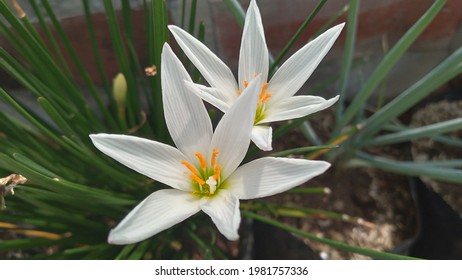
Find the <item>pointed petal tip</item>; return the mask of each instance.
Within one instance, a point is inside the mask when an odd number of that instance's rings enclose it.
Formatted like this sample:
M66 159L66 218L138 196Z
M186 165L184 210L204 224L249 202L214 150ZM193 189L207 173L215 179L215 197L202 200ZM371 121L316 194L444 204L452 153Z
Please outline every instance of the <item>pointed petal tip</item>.
M241 237L237 234L238 235L228 235L230 234L224 236L230 241L236 241Z
M175 30L180 29L182 28L177 27L179 26L173 25L167 25L168 29L173 32Z
M161 55L165 55L166 54L170 55L173 54L173 51L170 46L166 41L163 45L162 50L162 51Z
M344 22L342 23L341 23L335 26L332 27L327 31L331 30L335 33L338 33L339 34L343 29L346 23Z
M324 161L317 161L320 167L319 171L320 171L318 175L320 175L327 171L331 166L331 163Z
M112 137L110 136L113 134L100 133L96 133L98 134L90 134L89 137L93 143L94 144L95 144L100 140L104 138Z
M107 240L108 244L115 245L124 245L138 242L140 241L129 240L123 236L121 236L114 232L114 229L112 229L109 233Z

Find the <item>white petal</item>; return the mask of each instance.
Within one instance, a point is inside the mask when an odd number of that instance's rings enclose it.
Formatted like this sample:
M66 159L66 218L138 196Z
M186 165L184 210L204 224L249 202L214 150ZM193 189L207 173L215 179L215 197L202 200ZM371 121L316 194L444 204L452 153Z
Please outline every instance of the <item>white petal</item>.
M271 151L272 149L272 127L268 126L257 125L252 128L251 139L255 144L258 148L264 151Z
M102 152L128 167L148 177L177 189L187 191L191 190L191 185L187 176L184 175L185 168L180 161L186 158L180 151L173 147L154 141L138 137L123 135L101 134L94 134L89 136L96 147Z
M259 10L254 0L252 0L247 11L245 21L241 43L239 62L238 80L240 89L244 89L244 80L249 81L257 75L262 74L262 83L266 83L269 69L269 62L267 46L266 44L263 26Z
M213 134L212 125L207 111L201 99L192 92L186 85L184 81L188 81L192 82L186 70L173 52L168 44L164 44L162 55L161 70L162 93L165 119L171 136L179 150L183 152L188 158L192 158L195 152L200 152L204 153L208 148Z
M194 93L205 101L211 104L216 107L223 112L226 112L234 102L235 98L234 100L230 100L229 96L227 95L221 90L214 88L208 87L190 82L186 82L186 84L190 89Z
M303 183L314 177L323 173L329 168L330 164L326 162L301 159L285 158L275 158L268 157L255 160L240 167L230 176L226 182L229 191L235 195L240 199L252 199L264 197L280 193L286 191Z
M212 87L221 89L226 93L230 95L234 95L238 89L237 84L231 70L211 51L202 43L187 32L176 26L170 25L169 28L179 45L186 55L196 67Z
M306 45L289 58L277 71L270 81L267 89L272 95L267 104L275 103L280 100L294 95L308 79L330 49L342 30L344 23L331 28Z
M200 208L207 214L212 218L212 220L217 227L220 232L228 239L232 241L239 239L238 230L241 220L239 206L239 201L236 197L226 190L220 190L216 195L211 198L202 198Z
M182 221L200 211L200 201L189 193L171 189L167 189L154 192L139 204L113 229L109 232L108 242L112 244L126 244L135 243L146 239Z
M286 120L298 118L306 116L325 109L331 106L337 102L339 96L327 100L321 97L315 96L295 96L282 100L268 109L265 113L265 118L259 123L268 123L270 122Z
M256 86L261 82L259 75L257 78L253 79L234 104L224 115L217 126L213 136L209 152L210 156L215 147L219 152L217 159L217 163L221 166L221 175L223 180L236 169L243 159L248 149L256 110L255 109L260 89Z

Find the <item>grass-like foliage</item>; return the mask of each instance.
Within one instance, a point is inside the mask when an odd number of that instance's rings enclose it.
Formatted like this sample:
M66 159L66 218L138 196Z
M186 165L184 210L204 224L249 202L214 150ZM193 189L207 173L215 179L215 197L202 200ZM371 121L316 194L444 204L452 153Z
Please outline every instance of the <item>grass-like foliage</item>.
M171 144L164 118L161 95L160 65L162 45L169 40L167 6L164 0L143 1L142 5L147 41L148 61L140 61L135 49L130 1L122 0L120 10L116 11L111 0L102 0L119 74L116 79L106 76L88 0L82 0L87 29L93 56L100 83L96 85L83 65L61 24L47 0L29 1L39 22L34 23L14 5L0 0L0 37L9 44L7 48L0 47L0 68L21 86L21 90L0 87L1 110L0 115L0 175L20 174L28 180L13 186L10 182L0 185L0 194L6 201L6 208L0 211L0 255L9 258L50 259L188 259L193 257L226 259L230 257L218 244L218 234L209 219L200 214L145 241L133 245L118 246L107 244L108 232L140 201L153 191L166 187L117 163L97 150L90 141L89 135L102 132L135 135ZM352 67L360 0L351 0L348 6L319 30L318 34L331 27L338 18L347 12L346 38L344 58L340 72L331 74L338 81L340 98L336 106L336 122L329 141L323 143L310 127L309 118L304 118L287 122L274 131L273 142L299 126L314 146L279 151L275 156L298 154L310 158L323 156L333 164L347 163L347 167L373 167L412 176L421 174L449 182L462 183L461 161L420 163L400 162L367 153L368 147L398 143L424 137L431 137L460 147L462 140L450 138L444 134L462 128L462 119L457 119L413 129L397 124L394 120L439 87L462 72L462 48L457 50L435 68L390 102L369 115L364 113L366 103L378 89L396 63L441 10L446 1L438 0L390 50L364 83L354 99L346 106L346 90ZM406 257L348 245L302 232L265 216L264 212L286 214L292 211L308 216L320 213L334 219L342 214L313 209L296 209L259 201L242 205L243 215L344 250L384 259ZM205 32L203 23L196 27L196 1L183 1L181 26L203 42ZM271 59L270 75L274 73L294 43L327 1L321 0L280 54ZM245 14L238 0L225 0L231 12L242 25ZM315 195L323 192L322 188L305 189L298 192ZM199 80L198 71L192 71L193 80ZM251 148L247 157L255 156L257 150ZM146 66L157 66L149 69L150 75L145 74Z

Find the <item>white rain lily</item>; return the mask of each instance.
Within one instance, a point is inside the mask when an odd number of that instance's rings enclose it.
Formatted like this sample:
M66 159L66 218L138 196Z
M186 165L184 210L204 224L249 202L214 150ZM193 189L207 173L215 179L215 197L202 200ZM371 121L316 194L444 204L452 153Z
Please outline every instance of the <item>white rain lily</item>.
M211 88L197 85L195 93L224 112L228 110L248 84L256 75L261 75L262 80L259 86L260 90L253 130L251 139L260 149L268 151L272 149L272 130L268 123L302 117L330 107L338 100L338 96L327 100L321 97L304 95L294 96L307 80L330 49L342 30L344 24L340 24L328 30L302 48L289 58L267 83L269 65L268 50L266 44L261 17L256 2L252 0L247 12L241 43L237 83L231 71L217 56L198 40L185 31L175 26L168 26L181 48L211 86Z
M138 205L110 232L108 242L114 244L127 244L142 241L186 219L202 210L209 215L221 233L230 240L237 240L240 221L239 199L251 199L268 196L288 190L322 173L331 165L327 162L282 158L261 158L238 167L248 150L255 112L258 96L260 77L253 79L242 93L242 97L225 114L213 132L211 122L202 100L192 93L184 81L191 81L188 73L166 43L163 47L161 77L163 87L162 91L166 123L171 136L177 148L158 142L127 135L96 134L90 136L95 146L102 152L130 168L172 188L155 191Z

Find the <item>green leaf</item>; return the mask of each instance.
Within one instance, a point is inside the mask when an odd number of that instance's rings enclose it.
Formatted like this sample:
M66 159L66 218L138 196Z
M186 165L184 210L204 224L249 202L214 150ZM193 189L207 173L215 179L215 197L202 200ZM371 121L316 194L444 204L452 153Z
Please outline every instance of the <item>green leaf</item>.
M411 128L404 131L397 132L379 136L373 139L366 143L366 145L382 145L391 144L408 141L414 139L428 137L432 138L437 135L457 130L462 128L462 118L454 119L433 124L421 127L415 128Z
M234 17L238 25L242 28L243 28L245 19L245 12L238 0L224 0L224 2Z
M325 4L327 0L320 0L318 3L296 32L284 47L272 64L270 68L268 77L271 77L282 60L290 49L298 39L301 35L303 32L312 21L324 5Z
M387 159L379 156L375 156L362 152L358 152L357 155L358 159L348 162L349 167L373 167L394 172L400 174L411 176L423 176L433 178L441 181L462 184L462 170L444 168L440 166L416 164L417 163L406 161L399 161Z
M377 87L388 74L392 68L410 46L438 14L446 2L446 0L437 0L427 11L406 33L386 55L379 64L366 82L362 87L346 110L344 114L337 124L335 130L336 134L338 134L342 128L346 126L357 114Z
M336 117L336 122L339 122L342 116L344 108L344 104L346 97L346 91L350 75L352 68L354 51L356 38L357 24L357 20L359 13L360 0L350 0L349 5L348 19L346 26L346 35L344 53L343 60L340 73L339 90L339 99L336 105L335 115Z
M339 146L325 145L323 146L315 146L303 147L285 150L273 153L269 156L276 157L282 157L294 154L304 154L316 151L328 149L333 149L338 147Z
M165 0L160 0L156 1L151 1L151 7L148 25L149 29L148 40L148 57L149 65L153 65L157 67L157 75L150 77L152 97L153 103L151 109L152 116L151 117L156 137L160 141L166 142L168 138L167 134L167 130L164 118L162 98L161 78L161 54L164 43L169 41L169 32L167 27L168 23L168 15Z
M358 139L366 139L381 129L383 125L400 115L416 104L433 91L454 77L462 72L462 52L462 48L460 48L452 54L426 75L419 81L414 84L393 100L379 110L364 122L364 128L358 133Z

